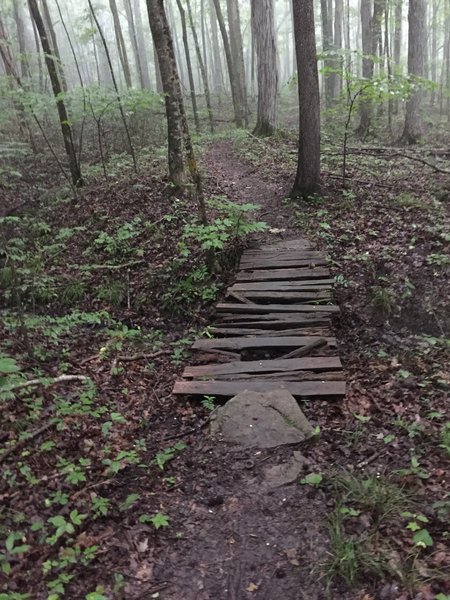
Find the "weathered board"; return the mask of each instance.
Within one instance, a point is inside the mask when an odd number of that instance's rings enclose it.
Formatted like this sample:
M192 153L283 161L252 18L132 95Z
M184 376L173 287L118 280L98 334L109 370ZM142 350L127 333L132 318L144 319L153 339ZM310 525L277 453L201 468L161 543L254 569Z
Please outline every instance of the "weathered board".
M330 301L331 296L329 291L302 292L280 291L255 291L248 290L237 293L247 298L261 300L282 300L287 302L296 300L300 301L325 300ZM232 293L235 291L231 289L227 292Z
M226 338L212 339L200 339L194 342L192 346L194 350L206 351L213 348L235 351L239 351L247 349L271 349L275 348L284 349L298 348L313 343L319 336L251 336L247 337ZM334 337L329 337L324 339L326 339L328 346L336 346L336 341Z
M271 313L275 312L280 313L286 312L297 313L303 312L308 313L324 313L328 314L335 313L339 313L339 308L335 305L323 305L301 304L254 304L232 303L219 303L216 307L217 312L243 312L251 314L252 313Z
M238 281L258 281L281 280L292 280L323 278L328 278L330 274L329 270L322 267L312 269L304 268L268 269L241 271L237 274L236 279Z
M246 373L250 374L273 373L300 370L320 371L333 370L340 370L342 367L339 357L305 357L297 359L273 360L249 361L241 361L228 363L219 365L189 366L184 370L183 377L196 379L204 377L213 378L218 375L239 374Z
M232 397L243 391L265 392L280 389L286 389L295 397L305 398L306 397L341 397L345 395L346 386L344 381L304 381L300 382L290 381L285 382L281 381L262 380L254 379L255 380L235 381L209 380L207 381L177 381L174 386L173 393L183 395L205 396L206 395L217 397Z

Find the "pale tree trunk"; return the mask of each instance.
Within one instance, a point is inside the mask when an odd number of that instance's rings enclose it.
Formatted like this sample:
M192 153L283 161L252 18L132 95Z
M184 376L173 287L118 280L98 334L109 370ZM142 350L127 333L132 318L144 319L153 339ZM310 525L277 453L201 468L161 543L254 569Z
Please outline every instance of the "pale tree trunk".
M307 197L318 192L320 188L320 100L317 64L313 0L293 0L298 79L300 121L299 125L300 129L297 172L292 192L294 196Z
M425 31L426 11L425 0L409 0L408 23L409 23L408 40L408 73L413 79L423 77L424 73L424 49L426 41ZM406 103L405 123L403 132L400 142L407 145L417 143L421 137L422 133L422 119L421 115L422 93L420 85L413 80L412 83L415 87L412 91Z
M196 131L198 134L200 131L200 124L198 114L196 94L195 86L192 67L187 31L186 17L184 8L183 8L181 0L176 0L178 8L180 13L182 29L182 35L186 61L190 91L191 100L193 112Z
M238 0L227 0L227 9L230 38L230 46L233 64L238 87L238 91L242 105L244 128L248 125L248 117L245 69L242 36L239 9Z
M14 17L16 24L19 48L20 56L20 72L23 83L31 76L27 53L27 48L23 14L23 6L21 0L13 0L13 7Z
M186 182L183 148L182 99L181 87L177 67L171 34L164 8L163 0L147 0L148 17L158 59L165 99L168 130L168 163L170 179L173 185L178 189L183 188Z
M37 0L28 0L31 14L36 25L44 54L53 92L56 102L62 135L67 156L73 185L79 188L83 183L80 167L78 161L73 138L73 133L71 124L63 98L61 82L61 64L58 72L57 64L53 58L55 54L48 38L44 23L37 4Z
M40 45L39 38L35 23L30 14L32 24L36 53L37 59L37 63L39 78L39 90L42 92L44 89L44 76L42 64L42 58Z
M341 52L343 43L343 0L335 0L335 15L334 38L334 49ZM342 88L342 77L343 61L342 57L338 56L335 61L335 68L337 72L334 76L334 85L333 96L336 98L340 96Z
M157 93L162 94L163 92L163 88L161 76L161 72L160 70L158 57L156 47L153 40L153 47L154 63L155 71L156 87Z
M131 0L124 0L124 4L126 17L128 25L129 36L133 53L135 66L140 88L144 88L144 78L140 59L134 19L133 11L131 3Z
M251 4L253 31L255 38L255 43L257 58L258 94L257 122L254 131L254 135L267 136L272 135L276 127L278 96L278 76L274 16L274 0L252 0Z
M65 75L64 73L56 35L47 2L47 0L42 0L43 15L46 29L47 30L51 40L51 44L53 51L52 58L55 63L55 69L57 74L60 79L60 84L62 91L67 92L67 85ZM41 39L42 44L42 38L40 35Z
M141 83L143 89L151 89L147 55L145 39L144 33L140 0L134 0L133 4L134 12L134 18L136 33L137 48L142 79Z
M190 0L186 0L187 7L190 25L192 32L198 62L201 74L209 120L211 133L214 133L214 126L213 115L207 72L205 64L203 60L193 17Z
M218 95L220 105L221 95L223 89L224 83L221 55L219 41L217 25L217 19L215 16L214 0L210 0L210 11L209 11L211 31L212 57L213 55L212 66L212 77L214 90Z
M401 75L402 71L401 65L400 63L401 59L402 25L402 4L403 0L395 0L394 19L395 22L394 27L393 54L394 70L394 75ZM393 105L393 114L398 114L399 106L399 102L396 98Z
M362 75L364 79L368 81L372 79L374 66L372 57L373 47L373 33L371 13L371 0L361 0L361 30L363 58L362 65ZM369 130L372 114L372 105L369 99L362 92L360 107L360 123L355 133L363 140L367 135Z
M321 9L322 29L322 48L324 53L330 53L333 45L333 38L332 15L329 10L328 1L326 0L320 0ZM324 67L326 72L323 76L325 103L326 108L331 108L333 103L334 85L334 81L333 74L328 71L332 71L334 67L334 60L328 55L324 60Z
M236 125L239 128L244 126L244 112L245 112L241 90L232 57L230 42L226 28L220 4L220 0L213 0L217 18L222 37L225 54L228 68L231 91Z
M116 2L116 0L109 0L109 4L110 8L113 18L114 30L117 48L120 61L123 71L126 85L129 89L132 86L130 70L122 29L118 12Z
M432 7L432 16L431 39L431 79L433 84L437 84L437 48L438 26L438 0L433 0ZM436 90L434 85L431 92L431 107L434 107L436 103Z

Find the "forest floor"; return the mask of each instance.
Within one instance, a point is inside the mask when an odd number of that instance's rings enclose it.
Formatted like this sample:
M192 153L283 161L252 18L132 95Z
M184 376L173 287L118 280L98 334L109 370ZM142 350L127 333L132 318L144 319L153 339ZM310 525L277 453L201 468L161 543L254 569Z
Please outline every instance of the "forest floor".
M37 187L30 196L35 208L20 224L15 211L5 223L8 237L1 281L16 309L4 311L0 365L9 393L2 391L0 529L4 542L1 552L0 599L145 599L186 600L232 599L443 600L450 594L449 467L450 439L448 404L449 290L449 177L402 158L390 164L378 156L352 156L348 167L354 181L342 192L334 175L341 158L328 151L324 195L307 201L288 200L296 159L293 140L282 138L264 141L241 135L209 144L202 160L208 197L223 196L241 204L259 203L256 218L268 222L269 230L252 235L254 240L306 236L329 253L336 282L336 300L343 312L334 326L350 389L344 402L307 401L301 408L321 434L298 448L307 459L316 484L293 484L262 495L258 483L263 467L282 458L285 452L234 451L209 439L205 425L213 401L191 402L170 396L173 382L191 358L187 348L212 320L212 302L231 277L240 248L222 253L222 275L210 279L203 268L204 254L195 240L183 239L183 229L194 209L189 199L170 196L160 176L161 164L156 160L146 175L135 176L120 164L108 188L101 182L89 186L75 206L60 196L50 204L33 200L43 196ZM46 377L45 385L17 387L33 377ZM61 374L90 378L86 381L52 381ZM21 315L18 304L33 308Z

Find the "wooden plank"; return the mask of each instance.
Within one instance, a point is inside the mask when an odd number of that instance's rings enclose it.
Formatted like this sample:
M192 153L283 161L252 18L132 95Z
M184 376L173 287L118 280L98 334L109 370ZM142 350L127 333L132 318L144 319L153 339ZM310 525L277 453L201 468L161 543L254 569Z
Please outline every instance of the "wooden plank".
M241 373L252 374L290 372L298 370L322 371L329 370L340 370L342 367L339 357L304 357L306 358L278 360L244 361L234 362L221 365L189 366L185 368L182 377L187 378L214 377L220 375L243 374Z
M269 300L273 299L275 300L279 299L288 301L301 300L305 301L318 300L330 300L331 296L329 292L326 291L312 292L269 291L257 291L247 290L239 294L245 295L246 298L251 298L259 300ZM232 291L228 290L227 295L234 293Z
M273 281L251 282L239 282L232 285L229 289L236 292L257 291L316 291L331 290L334 283L334 279L315 280L283 281Z
M272 256L291 256L297 258L318 258L326 256L326 253L322 251L307 249L288 249L284 248L272 249L268 249L270 250L262 248L258 249L248 249L244 250L241 256L243 258L258 256L263 256L267 257Z
M259 314L229 314L225 313L217 315L220 323L219 326L234 326L264 328L284 328L310 326L330 326L331 322L327 315L315 314L293 314L287 313Z
M228 303L218 303L215 309L219 312L244 313L248 314L265 313L302 313L323 313L328 314L335 313L339 313L339 307L335 305L322 305L300 304L281 304L251 305Z
M312 247L312 245L310 241L304 238L298 238L300 239L288 240L284 240L276 242L272 244L268 244L260 247L260 250L265 251L270 251L284 249L296 250L303 249L308 249Z
M315 336L256 336L254 337L242 337L230 338L208 339L200 339L194 342L192 349L204 351L214 348L235 351L239 351L249 349L292 349L301 347L311 343L319 337ZM329 346L336 346L336 341L334 337L327 337L326 340Z
M241 271L237 274L236 279L238 281L258 281L281 280L290 280L309 279L329 277L330 271L325 268L319 267L312 269L303 268L293 269L289 268L283 269L263 270Z
M316 266L326 265L330 262L326 258L309 259L272 258L256 257L254 259L250 259L240 262L240 269L244 270L263 269L284 268L307 267L313 268Z
M284 336L301 335L320 336L324 336L326 337L330 335L330 329L326 327L322 328L319 327L315 328L310 327L275 330L260 328L246 328L245 325L242 327L209 327L208 331L217 336L233 337L249 335Z
M342 371L322 372L300 371L286 371L279 373L274 373L258 374L258 380L279 381L282 385L284 382L295 381L342 381L343 377ZM255 375L243 374L232 374L228 375L217 375L213 378L217 381L252 381L255 379ZM203 378L203 380L208 380L208 378Z
M340 397L344 396L346 387L344 381L326 382L319 381L289 382L282 383L278 381L262 380L255 379L250 381L218 381L214 380L204 381L176 381L172 394L179 395L188 395L201 396L208 395L218 397L232 397L243 391L265 392L280 389L287 389L294 397Z

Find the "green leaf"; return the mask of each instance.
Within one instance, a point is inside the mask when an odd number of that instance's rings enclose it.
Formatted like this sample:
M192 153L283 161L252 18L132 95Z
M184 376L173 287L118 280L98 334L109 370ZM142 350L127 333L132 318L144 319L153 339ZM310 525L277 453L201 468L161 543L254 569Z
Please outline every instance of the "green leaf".
M322 474L318 473L310 473L302 479L300 481L301 484L315 485L315 486L319 485L322 481L323 477Z
M12 358L4 356L0 356L0 373L6 374L9 373L14 373L19 371L20 370L16 363L16 361Z
M423 547L429 547L433 546L433 540L427 529L423 529L419 531L413 536L413 542L414 542L416 546Z
M86 519L87 515L85 514L79 514L77 510L76 509L72 511L71 510L70 517L71 521L76 525L81 525L82 521Z
M415 532L421 530L420 524L419 526L418 523L414 521L412 521L408 523L407 528L413 532Z
M6 549L9 553L13 549L15 541L15 536L14 532L11 532L6 539L5 544Z
M170 520L168 516L159 512L157 514L153 516L150 520L155 529L159 530L158 529L169 526L169 524Z
M129 495L128 495L124 502L121 504L120 509L123 511L129 509L140 497L141 496L137 493L133 493Z

